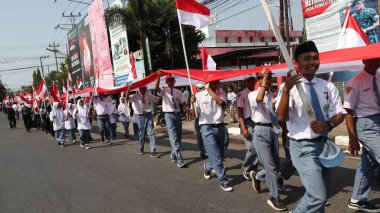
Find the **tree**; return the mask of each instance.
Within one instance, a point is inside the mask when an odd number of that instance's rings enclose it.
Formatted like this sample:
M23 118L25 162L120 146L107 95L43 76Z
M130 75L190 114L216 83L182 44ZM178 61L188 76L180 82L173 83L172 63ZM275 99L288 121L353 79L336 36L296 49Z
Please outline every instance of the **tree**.
M185 65L176 9L174 1L170 0L148 0L144 1L134 0L130 0L125 8L112 7L105 10L105 20L107 27L123 24L128 28L128 37L131 51L135 51L139 49L143 49L144 58L147 74L149 74L147 67L147 53L145 45L146 36L148 35L152 64L152 69L156 70L160 68L168 69L173 68L184 68ZM195 57L199 52L198 45L204 38L204 34L200 31L190 26L183 26L185 38L188 58L191 65L195 64ZM138 42L133 41L138 40Z
M38 88L42 79L41 73L38 67L37 69L33 71L33 83L34 87L38 90Z
M1 80L0 78L0 102L2 102L4 98L7 93L7 89Z

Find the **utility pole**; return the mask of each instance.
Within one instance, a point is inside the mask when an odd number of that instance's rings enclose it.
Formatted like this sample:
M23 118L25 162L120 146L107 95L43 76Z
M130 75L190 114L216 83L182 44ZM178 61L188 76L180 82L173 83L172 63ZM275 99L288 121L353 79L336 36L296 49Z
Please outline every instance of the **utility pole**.
M75 20L76 18L81 16L81 13L80 12L76 15L72 13L68 14L70 15L64 15L66 14L62 13L62 16L70 19L72 27L76 26L75 25Z
M285 37L284 22L284 1L286 0L280 0L279 15L279 27L281 36L285 41ZM282 56L281 52L279 49L278 53L280 57L280 62L284 62L284 60Z
M49 44L49 48L50 47L54 48L52 49L47 48L46 50L53 52L54 52L56 65L56 69L57 73L59 71L58 66L57 58L57 54L59 50L55 48L59 47L59 44L56 44L54 41L53 44Z

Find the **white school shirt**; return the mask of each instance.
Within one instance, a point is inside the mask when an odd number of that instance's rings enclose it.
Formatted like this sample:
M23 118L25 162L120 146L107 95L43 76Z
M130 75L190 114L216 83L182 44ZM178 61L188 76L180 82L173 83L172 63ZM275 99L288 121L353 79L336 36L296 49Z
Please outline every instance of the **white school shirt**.
M96 111L98 116L99 115L107 115L109 112L109 107L113 106L112 105L112 98L110 97L104 98L103 101L98 98L100 97L95 97L94 102L94 108Z
M54 105L54 106L52 111L50 112L49 116L50 120L53 124L53 127L54 131L61 129L65 129L65 117L64 112L61 107L59 110L57 107L58 103L56 102L52 104Z
M129 98L129 101L132 102L132 107L135 113L139 115L140 114L151 112L151 106L153 103L157 103L159 101L159 97L154 96L150 94L146 93L144 97L145 103L144 105L143 100L143 95L139 93L128 96L130 97Z
M237 107L243 109L243 115L244 119L246 119L252 117L252 114L250 104L248 99L248 95L251 91L247 88L244 89L244 90L239 93L238 94L237 103Z
M112 124L116 123L117 119L116 120L117 111L115 105L111 105L111 107L109 107L109 119L111 124Z
M196 95L196 108L198 112L199 116L199 125L208 124L215 124L224 123L224 108L221 106L217 105L216 101L209 94L207 90L203 90L205 91L198 92ZM218 89L216 93L216 95L220 97L225 103L226 101L226 95L223 90L219 89Z
M75 121L73 115L73 109L71 109L74 105L70 103L69 104L68 102L67 107L64 111L65 117L65 129L69 130L70 129L75 129L76 127Z
M268 102L272 103L270 104L271 106L274 101L275 95L271 92L266 91L262 103L257 103L256 99L259 93L259 89L256 90L249 93L248 98L251 108L252 114L255 115L251 117L254 122L257 123L272 123L268 107Z
M74 111L74 114L77 120L78 125L78 129L88 130L92 129L92 127L88 116L89 110L88 105L87 107L85 103L83 106L78 105L80 104L78 102L77 107Z
M169 87L165 87L161 89L161 93L159 94L162 98L162 108L163 112L180 112L180 104L186 101L185 97L183 96L181 91L175 88L171 89ZM173 90L172 94L171 91L171 90ZM176 108L173 106L176 105Z
M377 102L373 87L373 78L374 76L368 73L363 69L361 72L349 81L347 83L344 94L344 102L343 107L349 109L353 110L355 116L360 117L364 117L374 115L380 113L380 109L376 102ZM378 89L380 90L380 71L375 74Z
M124 105L121 101L120 103L117 110L118 112L119 117L118 120L122 122L127 121L125 122L130 122L130 112L129 103L127 102L124 103ZM124 113L124 115L121 114Z
M296 85L289 91L289 110L288 119L286 123L289 132L288 135L289 137L297 140L304 139L314 139L320 137L321 135L313 132L310 126L311 121L307 115L306 111L301 100L301 98L297 90ZM316 77L314 77L311 82L315 84L313 86L317 94L319 103L325 119L327 121L332 117L340 113L347 114L342 105L342 102L337 89L333 83L324 80ZM305 92L310 104L311 102L311 98L309 90L309 86L304 83L310 82L306 79L302 78L300 84ZM276 111L278 107L280 102L284 84L282 84L279 91L278 96L278 100L276 103Z
M234 103L236 100L237 95L233 92L229 92L228 94L227 92L227 100L230 101L232 102L230 103Z

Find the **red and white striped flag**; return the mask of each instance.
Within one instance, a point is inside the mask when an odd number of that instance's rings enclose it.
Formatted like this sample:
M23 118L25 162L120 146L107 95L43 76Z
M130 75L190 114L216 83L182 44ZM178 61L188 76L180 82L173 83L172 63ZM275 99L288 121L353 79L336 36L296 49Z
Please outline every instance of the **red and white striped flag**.
M65 83L66 82L62 82L62 93L65 94L66 94L67 90Z
M347 24L345 28L342 28L343 34L340 39L338 45L338 49L366 46L369 45L369 41L366 35L363 31L358 23L352 15L347 12L348 17L347 18Z
M137 74L135 65L135 61L133 53L129 54L131 55L130 60L131 66L131 70L133 78L134 79L138 78L137 77Z
M59 98L60 97L60 93L55 82L54 81L52 87L54 88L52 90L57 97Z
M216 64L214 60L213 60L211 56L208 52L206 48L202 45L201 56L202 60L202 64L203 70L216 70Z
M207 7L199 3L194 0L176 0L176 5L178 16L178 17L180 24L188 25L192 25L200 29L201 28L208 26L209 22L210 14L210 9Z
M44 99L48 94L48 90L44 81L45 80L41 80L38 91L37 92L40 99Z

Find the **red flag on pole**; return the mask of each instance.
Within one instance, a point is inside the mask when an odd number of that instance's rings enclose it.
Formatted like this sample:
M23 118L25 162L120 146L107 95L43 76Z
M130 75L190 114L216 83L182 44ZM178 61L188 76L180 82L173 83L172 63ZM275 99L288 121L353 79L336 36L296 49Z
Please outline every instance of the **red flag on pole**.
M200 29L201 28L208 26L209 22L210 14L210 9L202 4L197 2L194 0L176 0L176 4L178 16L180 24L188 25L192 25Z
M215 61L214 61L209 53L206 48L202 45L201 53L202 63L203 70L216 70L216 65Z

